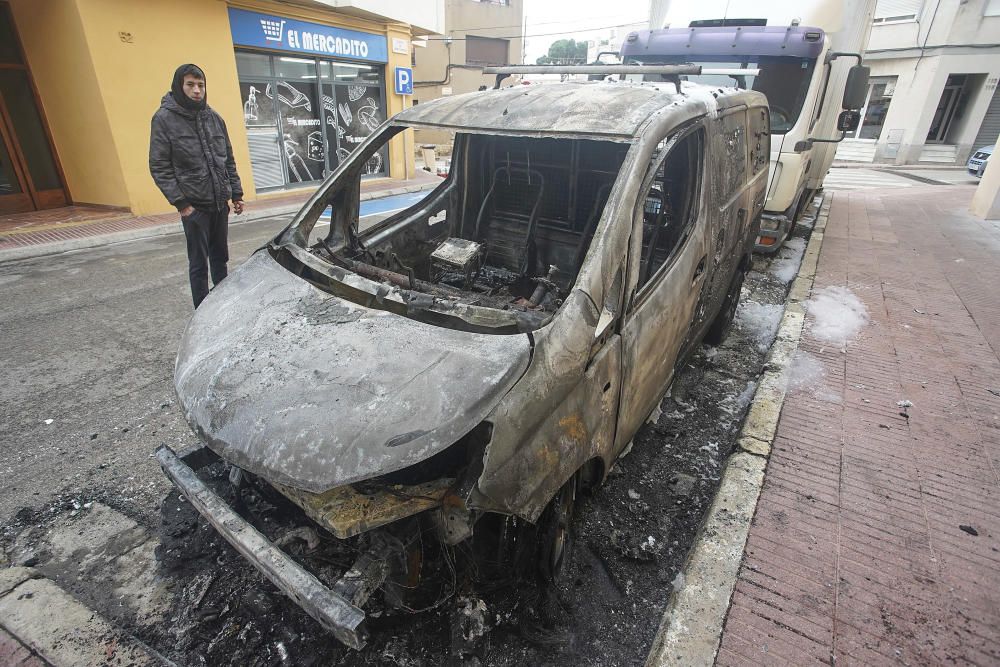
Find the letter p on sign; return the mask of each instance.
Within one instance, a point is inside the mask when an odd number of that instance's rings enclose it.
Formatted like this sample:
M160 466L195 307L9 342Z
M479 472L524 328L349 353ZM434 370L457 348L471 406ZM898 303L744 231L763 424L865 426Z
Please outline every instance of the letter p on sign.
M402 95L412 95L413 91L413 80L411 68L395 67L395 93Z

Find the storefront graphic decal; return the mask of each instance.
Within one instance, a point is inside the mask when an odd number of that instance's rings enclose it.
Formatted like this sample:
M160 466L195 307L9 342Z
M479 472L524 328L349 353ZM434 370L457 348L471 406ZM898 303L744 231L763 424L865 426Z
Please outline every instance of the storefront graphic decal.
M256 95L258 91L254 86L250 86L248 98L244 103L244 118L245 122L256 121L259 119L259 105L256 99Z
M358 118L362 125L366 127L370 132L374 132L380 124L378 116L378 105L376 101L370 97L365 100L366 104L358 110Z
M342 29L316 23L283 18L229 7L230 24L234 44L242 46L254 46L303 53L318 54L379 62L386 62L388 55L386 36L352 30Z
M366 91L367 91L367 87L362 85L348 85L348 93L350 101L356 101L363 97Z
M311 103L306 95L285 81L279 81L276 86L278 100L291 108L303 108L307 111L311 111ZM271 85L269 84L266 91L267 96L273 99L274 95Z

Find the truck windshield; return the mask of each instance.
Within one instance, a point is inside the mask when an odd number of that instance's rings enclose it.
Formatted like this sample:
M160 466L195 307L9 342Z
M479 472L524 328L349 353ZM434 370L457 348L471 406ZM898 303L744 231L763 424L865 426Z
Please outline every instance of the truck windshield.
M769 102L771 133L782 134L788 131L795 125L804 104L815 66L815 59L791 57L751 56L713 60L703 59L692 63L683 57L665 56L647 56L641 59L631 58L626 61L631 64L676 64L687 63L699 65L707 69L760 69L760 74L756 76L704 75L682 77L683 79L709 85L735 87L755 90L765 94ZM659 80L659 75L645 75L644 80Z

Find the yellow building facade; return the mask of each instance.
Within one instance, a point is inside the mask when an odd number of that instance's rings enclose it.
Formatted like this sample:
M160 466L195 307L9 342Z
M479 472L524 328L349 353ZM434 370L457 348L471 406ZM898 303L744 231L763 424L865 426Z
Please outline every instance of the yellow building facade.
M148 165L149 124L180 63L195 63L206 72L208 103L226 121L247 201L315 186L381 122L410 104L407 96L394 93L395 67L410 67L411 26L351 16L329 9L273 2L201 0L0 0L0 6L12 21L68 203L121 207L143 216L172 210L149 176ZM409 130L393 139L388 149L365 166L370 178L410 178L413 174L413 137ZM34 208L58 206L59 197L37 197ZM5 137L6 146L26 155L31 150L16 146L18 137ZM27 166L19 172L27 180L31 174Z

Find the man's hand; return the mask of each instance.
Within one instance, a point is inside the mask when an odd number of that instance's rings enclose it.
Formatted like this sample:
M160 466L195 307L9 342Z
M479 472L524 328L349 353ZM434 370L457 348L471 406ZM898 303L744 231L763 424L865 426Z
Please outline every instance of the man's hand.
M195 210L193 206L189 205L179 211L179 212L182 217L187 217L194 213Z
M244 211L244 204L243 200L233 200L233 209L236 215L241 215Z

